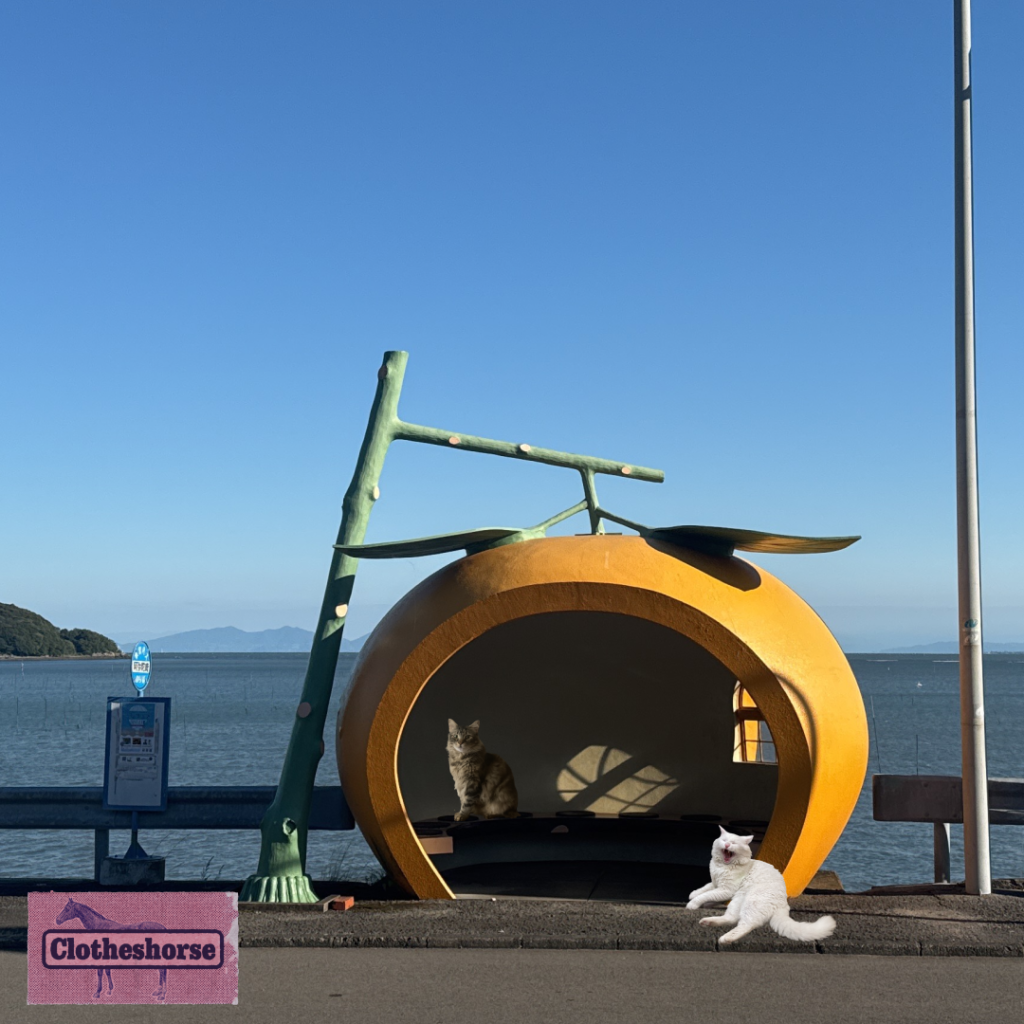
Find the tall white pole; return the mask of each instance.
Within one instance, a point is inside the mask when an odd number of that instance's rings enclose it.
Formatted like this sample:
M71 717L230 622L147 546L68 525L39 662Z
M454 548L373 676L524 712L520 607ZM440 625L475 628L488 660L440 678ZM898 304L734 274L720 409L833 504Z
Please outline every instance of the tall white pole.
M955 195L956 359L956 455L960 644L959 653L965 870L966 893L990 894L991 884L983 678L975 375L971 73L970 0L954 0Z

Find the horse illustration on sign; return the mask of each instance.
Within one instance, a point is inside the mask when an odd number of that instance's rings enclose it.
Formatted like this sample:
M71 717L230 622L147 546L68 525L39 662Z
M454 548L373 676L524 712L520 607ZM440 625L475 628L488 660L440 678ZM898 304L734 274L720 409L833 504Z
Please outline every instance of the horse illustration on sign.
M85 931L167 931L166 926L162 923L147 921L135 924L124 924L111 920L89 906L69 898L64 908L56 918L55 923L59 925L76 918L80 920ZM109 968L97 968L97 988L92 998L100 998L103 993L103 977L106 973L108 995L112 993L114 986ZM164 1002L166 995L167 969L162 967L159 970L159 982L157 990L151 994L160 1002Z

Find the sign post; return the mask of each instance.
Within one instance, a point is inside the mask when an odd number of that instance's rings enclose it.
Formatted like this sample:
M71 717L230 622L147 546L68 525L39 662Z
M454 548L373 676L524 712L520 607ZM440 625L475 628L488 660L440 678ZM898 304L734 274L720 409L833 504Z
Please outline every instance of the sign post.
M136 884L141 881L163 881L165 859L148 856L138 841L138 812L143 811L166 811L169 752L170 698L142 696L153 672L149 646L143 642L136 645L132 654L131 677L138 696L126 698L114 696L108 698L106 718L106 748L103 789L103 809L132 811L131 843L124 857L105 857L100 870L100 882Z

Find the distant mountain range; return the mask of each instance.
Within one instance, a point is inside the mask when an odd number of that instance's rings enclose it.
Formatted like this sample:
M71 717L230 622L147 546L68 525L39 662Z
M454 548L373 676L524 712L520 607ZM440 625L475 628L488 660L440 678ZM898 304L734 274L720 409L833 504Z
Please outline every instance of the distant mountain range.
M889 649L881 653L957 654L960 650L957 641L945 641L928 644ZM1024 643L996 642L984 642L984 653L1005 653L1024 652Z
M233 627L225 627L189 631L156 638L148 641L152 653L252 653L309 652L314 634L308 630L288 626L280 628L249 632ZM358 651L362 646L366 636L351 640L342 638L342 651ZM130 652L136 641L121 645L121 649Z
M221 627L179 633L148 640L151 650L155 653L253 653L306 652L310 651L313 635L311 631L295 627L286 627L249 632L233 627ZM891 648L878 653L935 654L957 654L959 649L956 641L943 641L929 644ZM984 644L985 653L1024 653L1024 643L992 641ZM348 652L360 651L369 634L350 640L343 637L342 650ZM119 645L122 651L130 652L139 638Z

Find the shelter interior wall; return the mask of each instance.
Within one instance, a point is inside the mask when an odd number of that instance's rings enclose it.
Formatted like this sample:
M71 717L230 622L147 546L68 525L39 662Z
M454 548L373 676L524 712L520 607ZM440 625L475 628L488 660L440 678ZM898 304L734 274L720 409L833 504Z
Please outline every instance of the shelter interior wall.
M651 809L662 815L715 814L728 818L769 819L775 802L778 767L734 762L733 674L700 645L666 627L626 615L584 611L540 614L508 622L485 633L451 657L426 685L411 712L400 743L398 759L399 783L412 821L456 813L458 806L445 751L448 717L464 725L479 718L486 749L504 758L513 769L522 809L539 815L572 808L605 812Z

